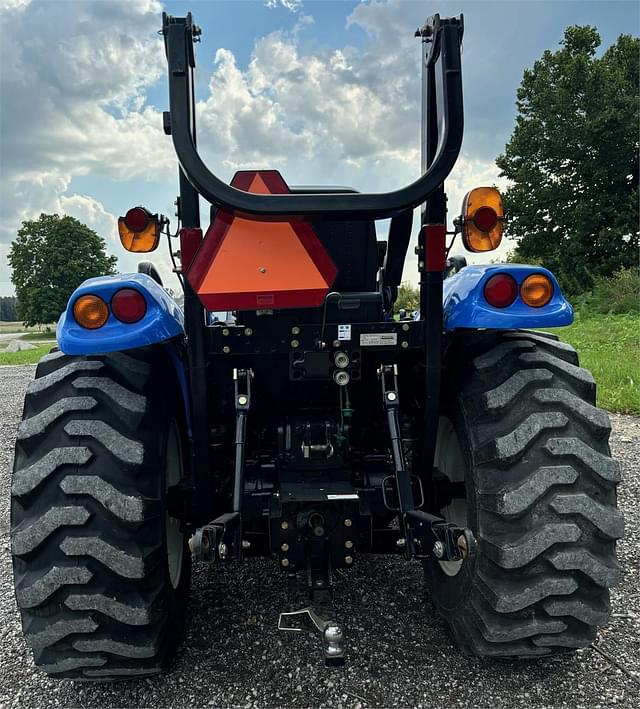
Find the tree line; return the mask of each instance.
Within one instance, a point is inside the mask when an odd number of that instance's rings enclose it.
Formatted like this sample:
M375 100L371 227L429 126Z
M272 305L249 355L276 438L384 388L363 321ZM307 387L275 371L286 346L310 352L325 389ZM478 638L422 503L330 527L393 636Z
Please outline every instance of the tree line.
M0 321L9 322L14 322L18 320L18 317L16 307L16 296L4 296L0 298Z

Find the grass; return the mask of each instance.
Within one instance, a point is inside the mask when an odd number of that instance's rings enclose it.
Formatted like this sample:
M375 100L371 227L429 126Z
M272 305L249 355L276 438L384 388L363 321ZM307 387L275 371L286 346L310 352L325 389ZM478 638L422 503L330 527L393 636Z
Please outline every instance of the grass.
M23 335L20 339L26 341L43 340L47 340L52 341L56 339L56 335L55 330L44 332L29 332Z
M36 364L39 360L42 357L50 351L51 345L37 347L36 349L9 353L0 351L0 365L15 365Z
M599 406L613 412L623 413L640 414L640 320L637 315L601 315L577 312L574 324L568 327L553 330L561 339L576 348L580 358L580 364L591 371L597 383L597 402Z

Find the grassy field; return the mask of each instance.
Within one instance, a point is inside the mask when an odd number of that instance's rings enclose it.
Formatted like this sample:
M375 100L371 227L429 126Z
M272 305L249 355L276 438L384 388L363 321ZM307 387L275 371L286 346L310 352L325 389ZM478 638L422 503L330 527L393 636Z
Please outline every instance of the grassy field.
M49 344L45 346L40 346L35 349L8 353L0 351L0 365L13 365L34 364L38 362L41 357L48 353L53 345Z
M21 337L20 339L27 341L48 340L55 340L56 336L55 329L47 331L39 332L29 332Z
M640 330L638 318L632 315L585 315L578 312L574 325L554 330L561 339L573 345L579 353L581 365L592 371L597 383L598 405L614 412L640 414ZM32 350L14 353L0 353L0 365L36 363L50 348L51 344ZM34 333L29 339L51 338L51 333Z
M640 319L633 315L588 315L577 313L574 324L569 327L554 329L561 339L575 347L580 357L580 364L591 371L597 383L597 402L599 406L614 412L640 414Z

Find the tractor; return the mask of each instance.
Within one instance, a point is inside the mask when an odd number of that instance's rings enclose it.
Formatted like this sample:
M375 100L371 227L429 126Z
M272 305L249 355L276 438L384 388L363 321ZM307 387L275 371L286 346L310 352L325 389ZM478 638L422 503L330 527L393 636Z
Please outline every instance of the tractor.
M27 393L17 437L12 486L11 540L17 605L36 666L54 678L106 681L156 674L168 668L183 635L192 560L218 566L269 556L282 572L283 583L300 583L309 603L303 608L283 608L278 625L285 632L310 621L318 629L320 657L333 666L348 660L348 621L337 622L333 580L371 554L390 554L422 567L430 598L463 653L492 658L539 658L588 646L610 614L609 589L621 576L614 552L624 524L615 502L620 466L609 456L609 416L595 405L595 382L572 349L547 330L572 323L573 312L553 274L541 266L506 264L472 265L448 252L457 237L471 253L491 252L500 244L506 220L500 195L493 187L476 187L466 195L460 213L448 222L444 182L457 160L463 135L461 52L464 18L432 16L416 32L422 71L422 176L394 192L370 194L335 186L290 186L276 169L239 170L229 184L212 173L197 153L194 94L195 46L202 32L190 16L163 16L161 33L168 63L169 108L163 115L164 132L176 150L179 181L176 228L162 215L136 205L117 221L122 246L132 253L149 254L165 236L185 295L179 307L150 262L142 262L137 273L88 279L75 290L57 325L57 347L40 361ZM416 212L420 213L416 246L420 308L411 314L395 311ZM201 199L210 204L210 224L201 227ZM389 220L387 239L377 238L378 220Z

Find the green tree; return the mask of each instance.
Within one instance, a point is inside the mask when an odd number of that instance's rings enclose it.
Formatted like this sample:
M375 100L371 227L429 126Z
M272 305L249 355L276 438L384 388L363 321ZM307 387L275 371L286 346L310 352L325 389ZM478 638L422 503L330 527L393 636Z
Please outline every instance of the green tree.
M104 239L91 229L74 218L67 216L41 214L38 220L28 220L23 222L9 253L9 263L12 269L12 281L16 289L18 317L28 325L45 324L56 321L64 310L72 291L87 278L115 273L117 257L106 255Z
M398 293L394 308L396 313L403 308L407 311L408 314L415 310L419 309L420 305L419 289L408 282L403 282L398 289Z
M600 56L595 56L601 39L595 28L588 26L567 27L559 51L548 51L526 71L517 95L518 113L514 130L504 152L495 162L511 183L504 196L507 217L507 233L518 242L513 260L538 261L556 272L566 289L575 293L589 288L597 277L608 276L622 268L628 268L638 263L638 212L639 152L638 131L640 98L638 94L640 40L624 34Z
M17 320L16 304L16 300L15 296L6 296L4 297L0 297L0 321L7 321L12 322Z

